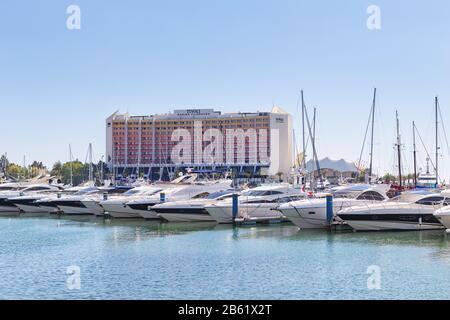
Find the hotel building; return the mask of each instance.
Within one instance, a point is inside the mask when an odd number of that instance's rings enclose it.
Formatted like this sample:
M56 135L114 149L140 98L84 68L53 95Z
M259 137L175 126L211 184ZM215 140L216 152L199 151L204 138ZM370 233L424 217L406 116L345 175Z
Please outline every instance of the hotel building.
M282 173L287 174L293 165L293 156L292 152L293 136L292 116L279 108L275 106L271 112L231 113L223 113L210 109L196 109L176 110L172 113L146 116L132 116L127 113L123 114L116 112L106 119L106 157L109 167L119 173L126 171L127 173L142 172L152 178L166 177L177 170L185 170L189 168L196 170L203 170L226 171L233 170L239 174L261 175ZM184 161L174 158L174 150L184 149L179 153ZM179 132L190 135L180 138ZM205 155L208 149L212 156ZM214 142L217 148L212 148Z

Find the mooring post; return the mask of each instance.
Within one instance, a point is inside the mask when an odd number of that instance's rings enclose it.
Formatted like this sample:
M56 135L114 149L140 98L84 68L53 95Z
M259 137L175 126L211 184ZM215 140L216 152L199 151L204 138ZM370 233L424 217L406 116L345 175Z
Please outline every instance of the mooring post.
M238 215L239 209L239 203L238 198L239 198L238 194L233 194L232 199L232 213L233 223L235 223L235 221Z
M103 194L103 201L107 201L108 199L108 193L106 192L104 193Z
M166 197L165 193L161 192L163 193L160 193L160 201L161 203L165 203L166 201Z
M334 215L333 208L333 196L330 194L326 196L326 205L327 221L329 225L331 225L333 220Z

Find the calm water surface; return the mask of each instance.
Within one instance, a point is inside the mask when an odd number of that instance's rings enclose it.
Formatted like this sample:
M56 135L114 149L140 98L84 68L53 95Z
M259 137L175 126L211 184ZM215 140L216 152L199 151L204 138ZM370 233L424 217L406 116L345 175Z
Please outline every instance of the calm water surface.
M298 231L296 227L289 225L235 228L210 224L163 224L139 221L72 220L51 218L0 218L0 299L450 299L450 239L443 231L387 233L335 233ZM374 264L381 268L381 290L368 290L367 285L367 268ZM68 266L79 266L81 271L81 290L67 289Z

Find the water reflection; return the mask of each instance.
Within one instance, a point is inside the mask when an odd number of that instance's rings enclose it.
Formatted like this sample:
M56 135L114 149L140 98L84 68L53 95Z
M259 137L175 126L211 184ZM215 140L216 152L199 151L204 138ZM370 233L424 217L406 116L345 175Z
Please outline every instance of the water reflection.
M119 243L121 241L131 241L138 242L153 238L167 237L169 236L187 234L185 233L200 231L213 230L218 224L211 222L189 223L162 223L158 221L150 221L134 219L126 220L112 219L102 221L97 225L107 228L113 228L113 239L115 243Z
M151 238L185 234L190 232L207 231L219 231L228 232L227 238L231 240L278 238L289 241L326 241L330 245L337 243L361 243L380 246L395 245L426 246L449 249L450 235L441 230L429 231L379 232L331 232L324 230L299 230L296 226L289 224L243 226L218 225L214 222L168 223L162 223L158 221L149 221L141 219L104 219L103 217L87 216L50 215L45 217L28 217L23 215L19 216L0 216L2 219L58 219L57 227L76 226L94 226L106 228L113 228L112 239L116 244L122 241L143 241ZM450 253L446 258L450 260Z

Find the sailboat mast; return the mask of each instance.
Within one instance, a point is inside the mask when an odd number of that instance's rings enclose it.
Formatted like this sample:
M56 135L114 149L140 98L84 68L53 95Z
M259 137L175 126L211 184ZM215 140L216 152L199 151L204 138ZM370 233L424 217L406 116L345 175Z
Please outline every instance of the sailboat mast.
M92 143L90 143L89 146L89 181L92 181L93 179L93 175L92 158Z
M375 88L374 87L374 92L372 108L372 119L371 138L371 144L370 159L369 178L369 185L372 181L373 169L373 154L374 134L374 127L375 115L376 97L376 93L377 89Z
M324 185L323 180L321 173L320 163L319 162L317 154L315 141L313 138L313 134L307 111L305 107L305 115L308 127L308 129L309 135L312 141L313 155L313 161L315 161L318 174L320 182L321 182L322 186ZM314 176L314 173L311 175Z
M71 146L69 143L69 150L70 166L70 185L73 186L73 168L72 153Z
M316 135L316 118L317 108L314 108L313 117L313 138L315 141Z
M413 120L413 158L414 170L414 174L413 179L414 187L417 187L417 155L416 146L415 129L415 123Z
M305 110L304 95L303 90L301 90L301 94L302 112L302 134L303 142L302 140L303 148L303 169L306 169L306 146L305 127Z
M436 187L437 187L439 183L438 170L439 150L438 137L438 98L436 95L435 100L435 125L436 151L435 169L436 175Z
M398 162L398 170L399 180L399 184L400 192L402 189L402 180L401 161L401 141L400 137L399 124L398 111L396 111L396 115L397 131L397 144Z

